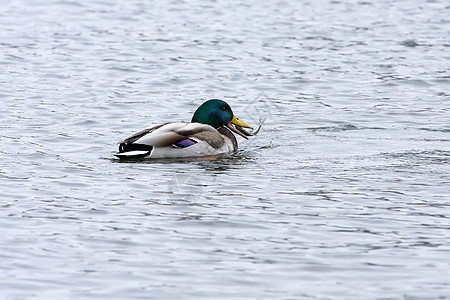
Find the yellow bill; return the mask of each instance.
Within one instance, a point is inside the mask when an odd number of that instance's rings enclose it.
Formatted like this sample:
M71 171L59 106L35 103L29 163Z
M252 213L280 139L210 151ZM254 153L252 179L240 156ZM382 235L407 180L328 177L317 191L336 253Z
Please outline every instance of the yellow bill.
M244 122L239 119L233 114L233 119L229 122L227 127L234 132L247 139L247 136L253 135L248 132L242 129L243 128L248 128L252 129L254 128L250 125Z
M253 129L254 128L250 125L242 121L233 114L233 118L231 122L232 123L241 127Z

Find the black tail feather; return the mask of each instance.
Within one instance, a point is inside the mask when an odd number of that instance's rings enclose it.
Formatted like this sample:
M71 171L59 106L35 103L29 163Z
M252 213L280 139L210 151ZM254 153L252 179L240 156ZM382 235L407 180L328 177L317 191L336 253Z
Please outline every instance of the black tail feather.
M153 146L135 143L121 143L119 146L119 153L121 153L138 150L148 151L151 152L153 148Z

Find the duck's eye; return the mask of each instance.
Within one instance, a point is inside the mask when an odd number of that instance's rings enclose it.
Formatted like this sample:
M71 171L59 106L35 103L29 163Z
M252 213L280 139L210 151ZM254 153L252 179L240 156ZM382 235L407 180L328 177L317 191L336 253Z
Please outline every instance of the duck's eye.
M227 110L226 106L222 106L221 109L225 111Z

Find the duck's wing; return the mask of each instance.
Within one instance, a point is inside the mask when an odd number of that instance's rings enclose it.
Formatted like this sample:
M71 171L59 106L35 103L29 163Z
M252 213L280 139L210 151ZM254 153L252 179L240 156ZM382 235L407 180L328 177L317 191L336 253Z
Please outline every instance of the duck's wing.
M171 145L189 136L194 135L205 132L210 132L218 134L216 129L209 125L198 123L194 123L176 122L174 123L168 123L144 135L142 135L133 142L135 143L149 145L156 147L163 147Z
M198 123L172 122L174 123L166 123L150 126L132 135L120 143L119 149L119 153L115 154L117 157L124 158L129 157L143 157L149 154L154 147L166 147L181 142L190 136L195 136L199 134L210 133L214 135L220 135L216 129L209 125Z
M162 123L160 124L152 125L141 130L135 133L124 140L120 142L120 144L124 143L129 144L127 143L132 143L136 141L142 137L165 125L169 124L170 123Z

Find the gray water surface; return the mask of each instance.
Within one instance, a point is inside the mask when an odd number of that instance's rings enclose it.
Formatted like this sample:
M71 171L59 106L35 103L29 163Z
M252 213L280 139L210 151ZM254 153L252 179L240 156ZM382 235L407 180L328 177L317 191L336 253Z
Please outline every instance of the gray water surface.
M166 3L147 1L59 1L15 0L0 6L0 157L0 299L450 299L450 166L450 6L448 1L173 1ZM149 124L190 119L196 107L209 98L225 99L242 120L256 125L261 117L267 119L259 135L247 141L241 139L239 152L214 159L200 159L121 162L113 157L118 141Z

